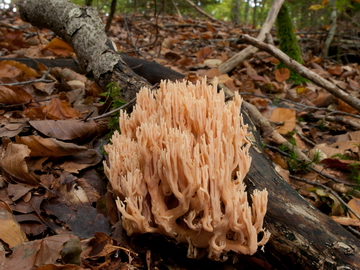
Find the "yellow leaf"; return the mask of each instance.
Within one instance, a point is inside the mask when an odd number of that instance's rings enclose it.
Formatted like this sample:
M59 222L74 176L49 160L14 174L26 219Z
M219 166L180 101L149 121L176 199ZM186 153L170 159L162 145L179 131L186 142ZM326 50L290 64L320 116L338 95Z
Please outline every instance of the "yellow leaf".
M318 10L324 8L324 6L322 5L313 5L309 7L309 10Z
M281 126L276 130L280 133L284 135L293 130L295 126L296 122L296 114L295 110L291 109L283 108L276 108L272 113L270 119L270 121L275 122L282 122L285 124Z

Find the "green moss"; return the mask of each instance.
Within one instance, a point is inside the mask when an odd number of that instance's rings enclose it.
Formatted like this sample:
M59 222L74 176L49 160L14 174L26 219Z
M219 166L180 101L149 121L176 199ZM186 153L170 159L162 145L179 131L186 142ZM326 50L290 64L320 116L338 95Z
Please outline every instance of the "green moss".
M280 10L276 21L277 27L277 36L279 40L279 47L281 51L282 51L290 57L295 60L301 64L304 64L303 60L301 56L301 50L299 45L294 31L294 27L287 8L286 5L283 5ZM297 73L295 71L291 70L289 81L291 81L295 84L300 84L307 81L307 80ZM277 67L278 69L286 67L283 63L279 63Z

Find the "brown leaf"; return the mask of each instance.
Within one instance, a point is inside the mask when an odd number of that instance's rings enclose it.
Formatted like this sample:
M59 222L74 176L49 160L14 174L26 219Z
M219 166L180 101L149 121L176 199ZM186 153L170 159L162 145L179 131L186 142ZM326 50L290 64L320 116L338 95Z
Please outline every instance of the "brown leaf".
M276 81L280 83L284 81L285 81L290 78L290 70L286 68L283 68L275 70L275 75Z
M11 104L9 105L16 104L21 104L27 102L29 102L33 97L27 92L21 88L19 87L11 87L1 86L0 84L0 103L5 104Z
M87 150L86 146L81 146L71 143L66 143L53 138L43 138L39 136L33 135L29 135L31 136L16 137L16 143L22 144L27 146L31 150L30 157L54 157L71 156L76 154Z
M360 226L360 221L357 219L346 217L331 216L329 217L338 223L345 226Z
M270 121L275 122L282 122L285 124L281 126L276 130L280 133L284 135L293 130L296 124L296 111L292 109L282 108L276 108L272 113L270 119Z
M28 241L26 236L24 232L22 231L20 226L14 218L14 217L11 210L8 205L4 202L0 200L0 237L1 241L5 243L11 248L12 248L23 243Z
M11 66L13 71L14 70L17 74L17 76L21 73L23 73L23 78L38 77L39 75L35 70L19 62L12 60L5 60L0 62L0 70L1 70L6 66ZM1 73L1 77L13 77L11 76L6 76L6 74L3 74L4 70Z
M349 78L347 80L351 89L355 91L358 91L360 88L360 84L356 81Z
M62 140L70 140L79 139L84 140L87 138L92 138L106 130L106 126L101 125L92 120L86 122L79 120L70 119L68 120L62 120L54 121L56 120L51 120L29 121L30 125L34 127L37 130L45 135L50 137L55 138Z
M67 158L67 159L60 167L65 171L72 173L77 173L81 170L95 165L99 163L102 159L98 153L94 150L93 149L89 149L89 150L82 152Z
M206 21L206 26L207 30L215 33L216 32L217 32L216 28L214 27L210 21Z
M112 238L106 234L102 232L97 232L93 237L84 241L83 240L84 250L82 254L82 255L84 259L96 259L100 257L104 257L109 255L113 252L119 249L119 247L113 245L113 241L114 242Z
M337 65L329 68L328 69L327 71L332 75L341 75L343 71L343 68L341 66Z
M0 119L0 137L6 137L10 138L15 136L21 132L26 124L26 121L22 121L22 119L20 119L16 121L11 121L8 119Z
M207 47L206 47L201 50L197 52L197 59L200 63L201 62L207 58L212 54L214 50Z
M42 265L55 263L61 256L60 253L63 248L64 244L72 238L77 237L72 235L56 235L48 237L41 240L37 240L30 242L24 243L19 246L15 249L11 255L4 259L4 262L8 269L17 269L28 270L33 269L34 266L42 266Z
M47 265L42 266L32 269L33 270L85 270L89 268L82 268L81 266L68 264L64 265L47 264Z
M353 197L348 203L348 205L356 214L360 216L360 199ZM349 211L349 213L352 218L357 220L357 218L353 213Z
M340 111L341 111L353 114L357 114L358 112L358 111L343 101L339 99L338 101L338 105L337 109Z
M43 112L48 116L46 117L55 120L62 120L74 118L81 118L82 116L80 112L73 108L71 106L66 100L62 100L58 98L55 98L51 100L49 105L43 108Z
M67 57L74 53L74 52L71 46L70 47L67 43L60 39L55 37L55 38L44 47L43 50L49 50L55 54L62 57Z
M204 69L198 70L198 74L201 76L205 76L211 79L217 76L223 75L222 74L218 68L212 68L210 69ZM228 79L230 79L229 76ZM226 75L228 76L227 73ZM221 83L220 81L219 83Z
M9 143L6 150L5 155L0 161L0 166L3 171L10 179L21 183L25 183L31 185L38 185L38 181L30 173L25 159L30 155L31 150L26 145L13 143Z

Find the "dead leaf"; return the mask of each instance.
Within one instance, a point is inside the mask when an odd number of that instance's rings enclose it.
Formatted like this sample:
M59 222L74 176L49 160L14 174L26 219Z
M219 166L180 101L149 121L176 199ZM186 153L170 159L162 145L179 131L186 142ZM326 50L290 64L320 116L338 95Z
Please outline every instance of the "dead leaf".
M276 81L280 83L285 81L290 78L290 70L286 68L282 68L280 69L276 69L275 71L275 75Z
M51 41L41 50L48 50L54 53L55 55L63 57L67 57L73 54L74 52L71 46L70 46L64 41L56 37Z
M79 171L94 165L98 164L102 159L100 155L94 150L93 149L89 149L86 151L84 151L70 157L66 158L66 161L60 166L64 171L72 173L78 173Z
M72 156L76 154L87 150L86 146L80 146L76 144L63 142L53 138L43 138L39 136L33 135L29 135L31 136L16 137L16 143L26 145L31 150L30 155L32 157L53 157Z
M0 237L1 241L7 244L11 249L23 243L28 241L28 240L25 234L22 230L19 224L15 220L11 210L8 205L4 202L0 200Z
M214 77L222 75L222 74L218 68L212 68L210 69L204 69L198 70L199 77L200 76L205 76L209 78L210 79L214 78ZM227 78L230 79L230 77ZM228 76L227 73L226 75ZM220 81L219 83L221 83Z
M9 105L16 104L20 104L28 102L32 100L34 98L29 93L20 87L1 86L0 84L0 103Z
M20 184L9 184L7 190L9 196L12 197L13 202L15 202L26 194L35 187L23 184L18 183Z
M15 248L14 249L12 254L3 260L4 269L13 270L11 269L31 270L35 266L42 266L46 264L53 264L61 257L60 253L65 243L76 236L72 235L57 235L53 236L50 236L43 239L39 240L23 243Z
M54 120L62 120L74 118L82 118L82 116L80 112L73 108L72 107L66 100L62 100L58 98L55 98L51 100L49 105L48 105L43 108L43 112L47 115L47 118Z
M1 75L0 77L12 77L19 76L20 74L24 74L20 77L25 78L38 77L39 75L35 70L19 62L12 60L5 60L0 62L0 70L4 69L3 70L0 74ZM12 72L16 72L11 75L7 72L10 72L9 68L7 71L4 70L6 66L11 66Z
M102 232L97 232L92 238L84 240L83 242L84 250L82 256L86 259L90 259L88 258L95 259L107 256L113 252L120 249L119 248L118 246L114 246L114 241L111 237L106 234Z
M23 121L23 119L12 120L12 121L9 119L0 119L0 137L6 137L10 138L15 136L21 132L26 124L26 121Z
M31 185L39 185L38 181L34 177L34 176L29 173L29 170L27 165L26 160L30 155L31 150L26 145L13 143L9 143L6 149L5 155L0 161L0 167L6 175L8 175L10 180L11 179L17 182L24 183Z
M353 197L348 203L348 205L356 214L360 216L360 199ZM356 220L358 220L356 216L351 212L349 210L349 213L350 217Z
M201 50L197 52L197 58L198 62L203 62L203 60L204 60L210 56L214 51L215 50L206 47Z
M76 265L72 265L68 264L66 265L62 265L49 264L42 266L32 269L33 270L85 270L89 268L81 268L83 267Z
M285 124L281 126L276 130L280 133L284 135L293 130L296 124L296 111L292 109L284 108L276 108L272 113L270 119L270 121L275 122L282 122Z
M92 120L86 122L79 120L71 119L66 120L49 120L29 121L30 125L40 132L49 137L56 138L62 140L72 140L79 139L83 141L89 138L93 138L107 130L106 126L99 124Z
M337 65L329 68L328 69L327 71L332 75L341 75L343 71L343 68L341 66Z
M331 216L329 217L338 223L345 226L360 226L360 221L357 219L347 217Z
M222 61L219 59L207 59L204 61L204 65L206 65L206 66L211 68L215 68L221 65ZM220 74L222 74L221 71Z

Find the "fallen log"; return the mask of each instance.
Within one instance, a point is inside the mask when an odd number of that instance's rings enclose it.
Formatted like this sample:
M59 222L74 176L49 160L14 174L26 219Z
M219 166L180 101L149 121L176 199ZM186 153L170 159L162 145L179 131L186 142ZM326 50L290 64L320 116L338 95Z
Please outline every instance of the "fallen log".
M266 188L269 193L268 211L265 220L265 227L273 234L265 248L265 257L269 260L286 269L360 269L360 245L358 239L328 217L320 212L303 199L299 194L276 173L262 151L260 138L256 136L251 140L252 146L250 152L253 159L251 168L247 178L247 185L249 190L256 188L261 189ZM87 8L81 8L65 0L54 0L50 2L46 0L21 0L19 4L21 18L35 25L49 28L69 43L74 49L80 60L81 66L92 73L102 87L106 87L105 79L128 78L132 83L124 82L126 87L122 89L127 99L132 99L141 86L145 84L138 79L114 52L110 53L109 62L100 62L109 65L97 67L98 61L91 55L93 47L104 46L105 42L99 39L93 40L94 43L78 41L77 31L83 31L85 35L95 35L92 31L97 28L86 24L82 30L79 20L89 12L95 24L99 25L99 19L94 18L95 14ZM254 135L258 134L255 126L244 110L244 115L248 124ZM105 39L106 34L101 33L95 33ZM121 62L120 67L115 67L119 64L115 61ZM72 35L67 30L70 26ZM107 53L109 48L102 50ZM78 48L78 46L85 46L85 48Z
M143 59L136 58L128 55L124 53L120 54L121 58L131 70L138 75L147 80L149 83L154 84L158 83L162 80L168 79L171 80L180 80L184 78L184 75L173 70L163 66L155 62L150 61ZM85 70L80 67L78 62L74 59L58 58L53 59L41 58L0 58L0 62L4 60L13 60L24 64L36 70L38 69L39 62L49 68L56 67L64 68L68 68L73 70L78 73L82 74L86 73Z

